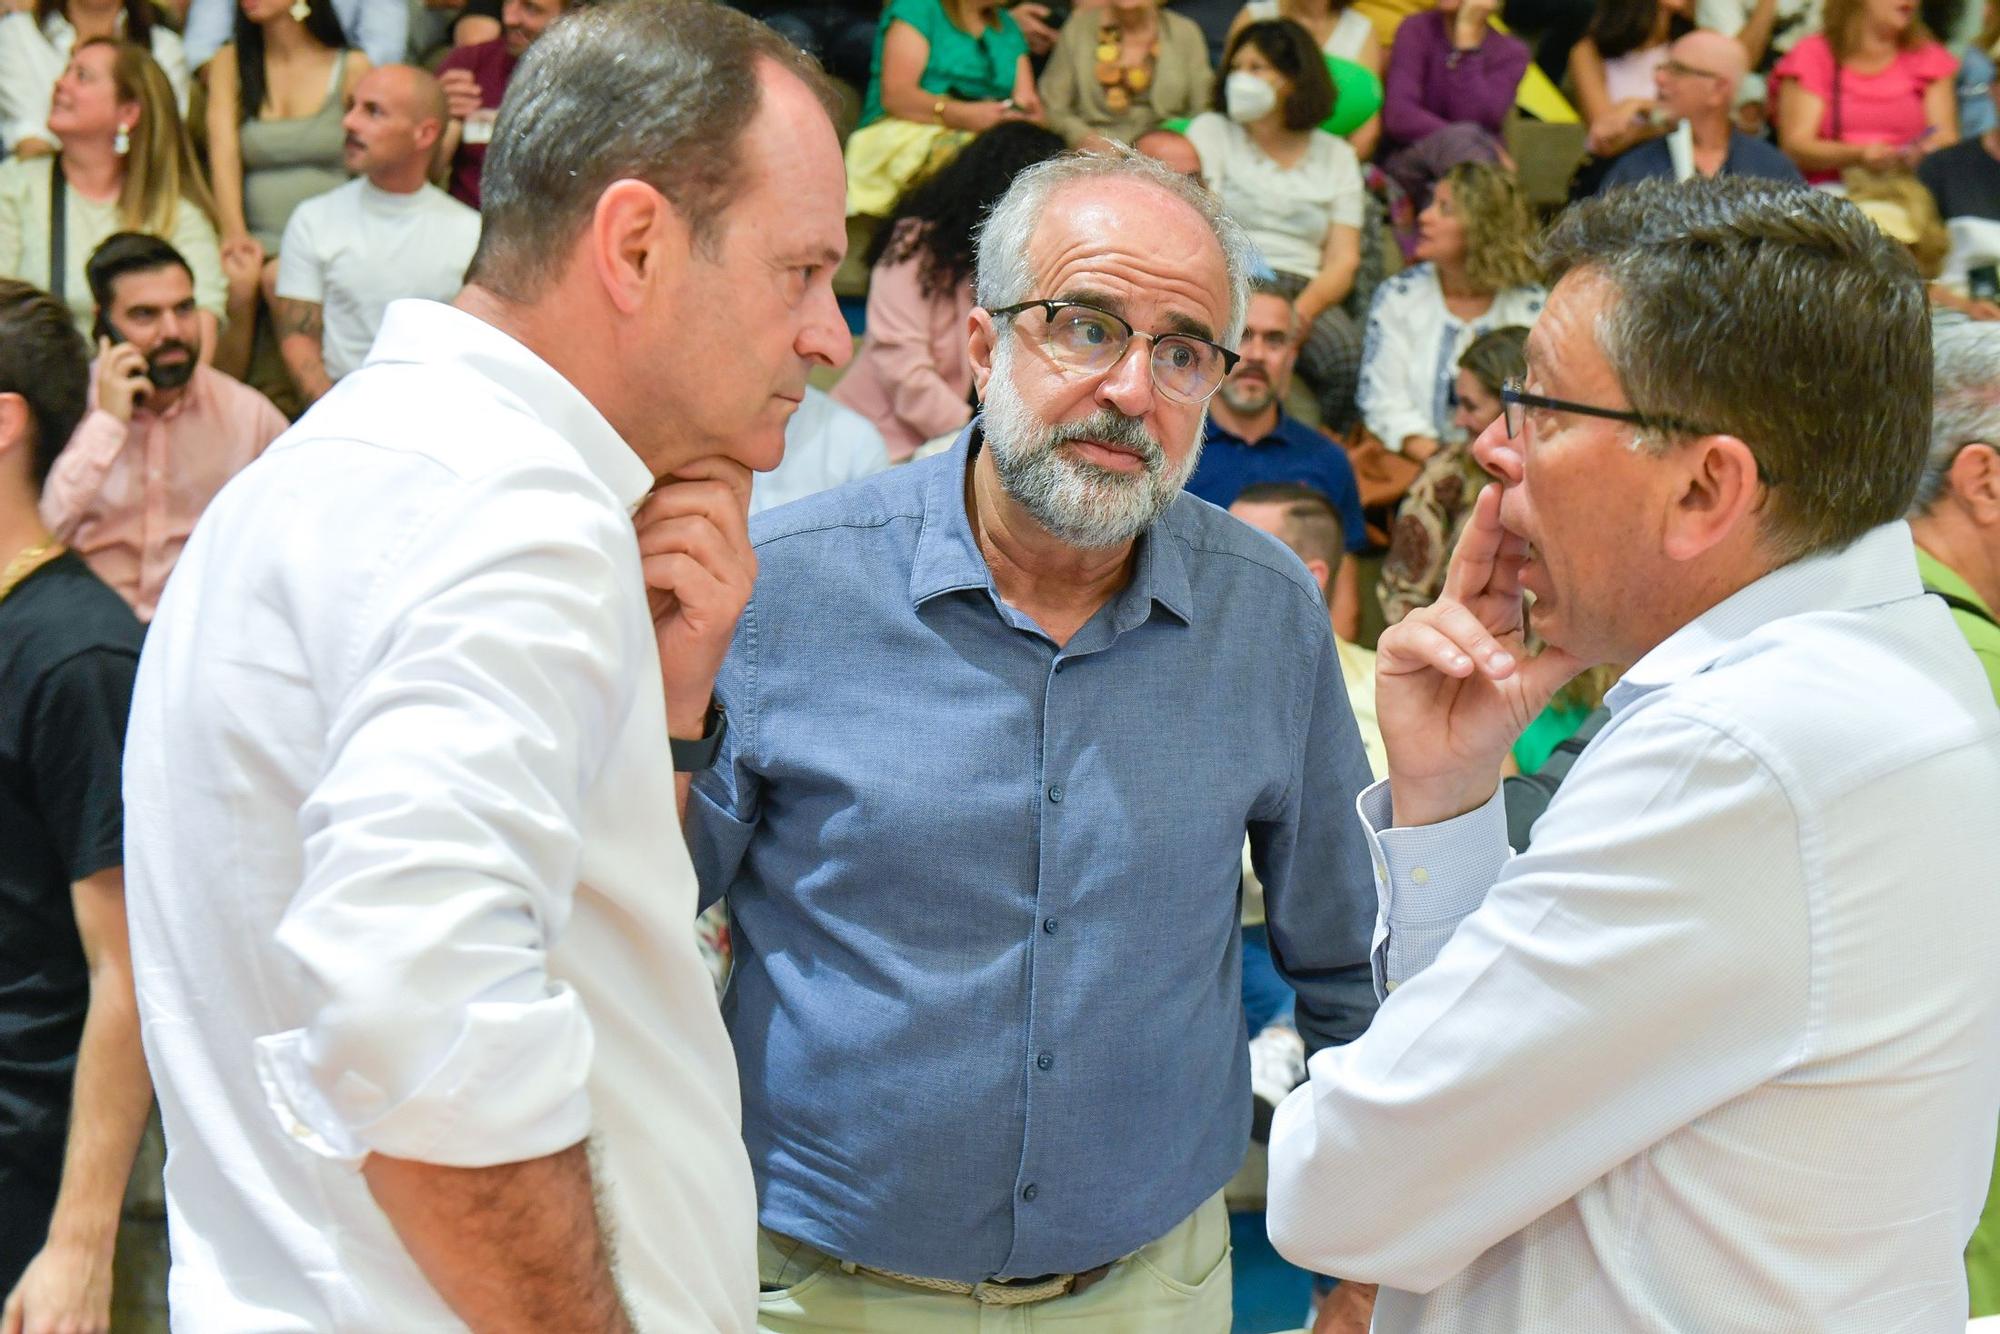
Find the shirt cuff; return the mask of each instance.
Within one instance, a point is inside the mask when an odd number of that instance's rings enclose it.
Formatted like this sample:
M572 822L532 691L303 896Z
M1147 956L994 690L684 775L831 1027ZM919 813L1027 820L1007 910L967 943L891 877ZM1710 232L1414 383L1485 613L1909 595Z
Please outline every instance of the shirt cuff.
M575 991L558 983L547 997L531 1004L480 1002L465 1006L450 1047L417 1087L395 1099L351 1060L328 1059L328 1047L353 1049L370 1041L370 1035L351 1032L330 1036L315 1029L297 1029L256 1039L254 1065L268 1105L284 1133L310 1152L357 1170L370 1152L444 1166L479 1167L526 1161L562 1151L587 1138L592 1118L586 1086L595 1047L590 1025ZM423 1039L413 1026L395 1038L378 1036L384 1049Z
M1384 779L1364 790L1355 802L1370 850L1378 897L1378 917L1372 956L1378 994L1385 995L1433 961L1464 919L1478 909L1512 853L1507 842L1503 787L1479 808L1448 820L1425 826L1394 828L1389 780Z

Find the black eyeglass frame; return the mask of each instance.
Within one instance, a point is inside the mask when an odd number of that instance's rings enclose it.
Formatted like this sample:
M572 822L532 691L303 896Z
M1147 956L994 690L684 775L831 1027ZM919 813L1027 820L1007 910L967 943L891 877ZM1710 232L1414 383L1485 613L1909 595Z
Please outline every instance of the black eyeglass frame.
M1106 367L1106 371L1119 364L1134 339L1144 338L1149 341L1148 366L1151 373L1151 355L1163 338L1175 338L1201 344L1213 349L1222 359L1222 372L1215 384L1198 400L1182 400L1178 395L1168 394L1178 401L1187 401L1192 406L1205 402L1215 394L1240 362L1240 354L1199 335L1182 332L1159 334L1140 331L1119 315L1087 302L1058 299L1041 299L1022 302L987 312L995 318L1010 318L1032 308L1042 308L1046 322L1052 323L1059 308L1074 308L1088 311L1115 321L1127 330L1126 341L1117 358Z
M1516 427L1515 414L1506 411L1510 405L1573 413L1622 422L1681 435L1713 434L1692 424L1633 410L1614 409L1527 393L1520 379L1509 379L1503 383L1500 393L1508 439L1517 438L1521 431ZM1525 429L1524 416L1520 428Z

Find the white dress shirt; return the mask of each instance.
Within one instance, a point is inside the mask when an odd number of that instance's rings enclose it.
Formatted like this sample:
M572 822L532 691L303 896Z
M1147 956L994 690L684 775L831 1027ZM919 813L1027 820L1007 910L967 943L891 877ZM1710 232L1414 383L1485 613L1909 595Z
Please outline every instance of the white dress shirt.
M831 489L887 469L890 465L883 435L869 419L816 388L808 386L802 402L786 425L783 460L775 470L754 475L749 509L752 514Z
M1544 1332L1959 1334L1969 1309L1962 1254L1986 1195L2000 1105L2000 883L2000 710L1944 606L1921 594L1910 531L1896 522L1840 552L1783 567L1694 620L1643 658L1609 696L1612 712L1537 825L1531 850L1509 859L1501 800L1437 826L1389 830L1388 788L1377 783L1358 802L1375 843L1380 905L1375 963L1384 1004L1362 1038L1313 1057L1310 1080L1278 1109L1270 1143L1269 1229L1281 1254L1320 1271L1384 1284L1374 1318L1377 1334Z
M371 359L223 491L195 529L154 620L139 673L126 756L127 894L143 1033L167 1131L172 1313L176 1331L437 1331L462 1329L403 1248L356 1169L369 1152L464 1168L532 1160L589 1138L630 1309L646 1331L749 1331L755 1318L755 1205L732 1053L694 937L696 886L678 824L659 668L630 511L653 484L647 470L577 389L509 336L451 307L409 300L392 305Z

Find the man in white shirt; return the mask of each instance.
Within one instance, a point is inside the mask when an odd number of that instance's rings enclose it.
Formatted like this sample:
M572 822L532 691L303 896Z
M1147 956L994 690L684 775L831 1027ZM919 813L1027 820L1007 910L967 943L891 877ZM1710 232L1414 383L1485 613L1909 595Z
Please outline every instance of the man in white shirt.
M180 1331L747 1331L756 1317L755 1207L732 1054L692 932L697 889L674 815L684 779L721 742L709 695L753 578L746 517L749 469L774 467L809 370L842 362L852 347L829 281L844 247L844 173L821 76L768 29L709 3L631 0L566 19L523 62L487 168L486 229L467 285L454 304L396 303L370 358L212 505L187 546L140 663L126 762L130 918L141 1015L167 1136L172 1310Z
M402 64L375 69L358 81L345 119L345 164L357 177L342 187L299 204L286 227L280 252L273 314L284 359L306 401L315 401L365 360L390 301L411 296L446 302L459 291L480 236L480 216L427 181L433 151L445 123L445 104L437 80L426 71Z
M1312 1267L1382 1284L1374 1325L1381 1334L1538 1330L1957 1332L1967 1317L1963 1250L1984 1200L2000 1103L2000 980L1989 955L2000 921L1992 868L2000 862L2000 710L1942 603L1923 594L1906 512L1926 454L1931 350L1925 297L1908 266L1858 212L1829 196L1742 179L1634 186L1573 209L1546 242L1556 286L1527 346L1528 377L1475 448L1500 483L1482 493L1441 597L1382 636L1377 700L1391 774L1357 803L1374 844L1380 906L1374 958L1383 1006L1362 1039L1322 1053L1273 1121L1269 1226L1280 1252ZM1567 676L1602 661L1633 664L1607 699L1612 712L1536 826L1531 851L1509 859L1498 778L1507 748ZM1524 657L1524 589L1546 651ZM1735 356L1714 357L1715 330L1728 329Z

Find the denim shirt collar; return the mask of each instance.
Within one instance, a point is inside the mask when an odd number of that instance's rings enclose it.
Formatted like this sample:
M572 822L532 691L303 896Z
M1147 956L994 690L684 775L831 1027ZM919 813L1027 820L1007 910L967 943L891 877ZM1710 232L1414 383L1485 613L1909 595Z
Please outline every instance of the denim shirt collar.
M923 518L911 567L910 597L915 607L946 593L975 589L986 590L1005 620L1019 617L1004 605L993 585L991 571L972 531L966 504L966 474L981 443L981 420L975 417L925 479L922 504ZM1176 524L1179 510L1196 502L1182 493L1136 540L1133 576L1109 605L1113 637L1148 621L1156 604L1185 625L1192 624L1192 601L1183 548ZM1101 610L1091 623L1102 620Z

